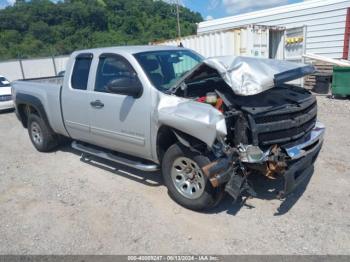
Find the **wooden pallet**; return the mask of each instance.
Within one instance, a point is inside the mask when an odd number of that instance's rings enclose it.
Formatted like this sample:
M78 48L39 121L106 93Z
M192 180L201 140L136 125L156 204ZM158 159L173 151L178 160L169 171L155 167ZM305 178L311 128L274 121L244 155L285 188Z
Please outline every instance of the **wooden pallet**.
M327 74L333 74L333 64L323 62L319 61L311 60L310 61L315 67L318 73ZM304 88L309 89L311 89L310 90L314 88L316 84L316 77L311 75L304 77Z

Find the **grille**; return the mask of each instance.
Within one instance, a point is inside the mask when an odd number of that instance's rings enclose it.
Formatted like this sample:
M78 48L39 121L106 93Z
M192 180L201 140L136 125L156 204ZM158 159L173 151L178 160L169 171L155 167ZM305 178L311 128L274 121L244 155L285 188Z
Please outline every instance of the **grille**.
M256 123L259 124L268 122L272 122L286 120L296 118L309 113L311 111L316 109L316 103L314 103L310 106L306 107L306 108L299 111L293 113L269 116L265 116L259 117L256 118Z
M250 123L251 122L254 143L264 147L266 147L275 144L283 145L288 143L289 144L299 140L302 138L307 136L315 126L317 117L317 103L313 102L312 104L299 105L291 110L286 109L272 113L264 115L252 116ZM291 111L289 113L285 111Z
M0 95L0 101L8 101L12 100L12 96L10 95Z

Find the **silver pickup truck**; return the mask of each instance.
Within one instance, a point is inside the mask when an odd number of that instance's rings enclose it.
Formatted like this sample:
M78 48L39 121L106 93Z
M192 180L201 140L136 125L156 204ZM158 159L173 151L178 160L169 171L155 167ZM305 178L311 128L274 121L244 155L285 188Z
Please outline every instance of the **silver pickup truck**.
M278 192L280 197L288 195L295 187L312 174L313 166L323 142L324 126L317 121L317 101L306 89L286 83L315 72L313 66L282 61L244 57L219 57L205 59L193 51L184 48L151 46L131 46L94 49L74 52L69 59L64 77L30 79L13 82L12 90L17 116L27 130L31 140L36 149L42 152L50 151L59 145L62 136L72 139L72 147L89 155L106 159L144 171L154 171L160 169L170 196L177 202L185 207L195 210L210 208L218 204L225 191L236 200L245 195L254 195L255 191L249 182L252 173L258 173L268 178L284 180L284 188Z

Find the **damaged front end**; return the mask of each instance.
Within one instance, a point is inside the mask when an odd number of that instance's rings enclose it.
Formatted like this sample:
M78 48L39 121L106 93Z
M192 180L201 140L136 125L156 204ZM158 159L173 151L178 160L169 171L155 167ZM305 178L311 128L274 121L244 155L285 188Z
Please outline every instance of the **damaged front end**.
M272 146L265 152L256 146L250 145L240 145L236 148L229 148L225 144L225 156L218 159L203 168L204 173L209 179L213 187L218 187L224 185L225 191L236 200L244 193L251 196L257 195L249 182L248 178L251 172L257 171L270 179L284 179L284 189L278 193L277 198L283 198L290 193L303 181L312 173L313 165L321 149L325 130L324 126L318 122L307 140L303 143L288 148L276 145Z
M212 156L212 163L204 167L203 171L214 188L223 187L236 201L242 194L255 195L254 190L250 184L249 175L256 171L270 179L284 179L284 189L278 193L280 198L287 195L309 175L313 165L321 148L325 129L323 125L317 121L317 101L306 89L284 83L311 73L315 70L312 66L273 60L238 57L209 58L196 67L187 75L170 91L170 95L164 95L160 100L158 110L158 123L167 125L197 138L206 144Z

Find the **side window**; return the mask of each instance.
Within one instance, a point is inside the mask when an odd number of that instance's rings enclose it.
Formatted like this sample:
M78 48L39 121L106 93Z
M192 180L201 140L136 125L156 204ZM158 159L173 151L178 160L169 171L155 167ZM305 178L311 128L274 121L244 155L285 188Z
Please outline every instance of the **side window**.
M108 92L107 86L110 82L119 78L126 77L135 77L136 73L135 72L129 63L126 59L120 56L116 55L102 55L100 58L96 76L95 91L100 92Z
M78 55L76 58L75 64L74 65L73 72L71 80L71 84L73 89L86 90L87 88L89 73L92 60L92 55L88 54L84 55Z

